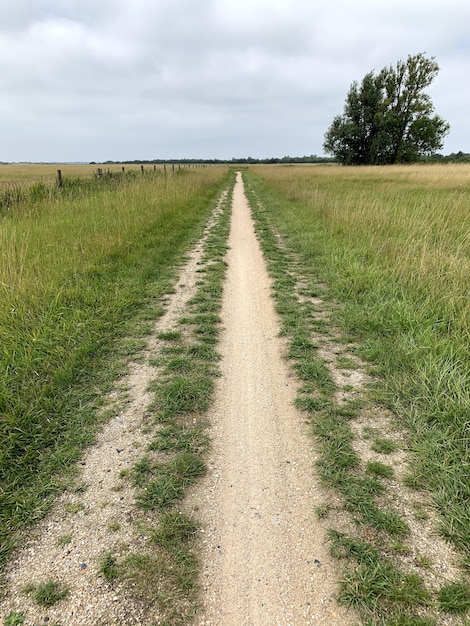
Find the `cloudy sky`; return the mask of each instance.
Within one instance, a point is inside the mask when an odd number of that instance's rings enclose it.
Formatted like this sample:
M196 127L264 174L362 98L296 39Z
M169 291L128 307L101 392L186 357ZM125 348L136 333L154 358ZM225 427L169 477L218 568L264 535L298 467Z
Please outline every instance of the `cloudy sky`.
M437 112L452 125L443 152L470 151L470 2L466 0L0 0L0 161L92 161L164 158L214 158L322 155L323 137L334 115L341 113L350 82L419 51L435 57L442 70L429 90Z

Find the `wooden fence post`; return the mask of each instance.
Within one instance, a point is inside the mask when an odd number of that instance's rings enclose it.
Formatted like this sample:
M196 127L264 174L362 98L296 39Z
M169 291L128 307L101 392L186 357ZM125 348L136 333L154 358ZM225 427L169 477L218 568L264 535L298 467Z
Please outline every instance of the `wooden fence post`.
M61 170L57 170L57 178L58 188L61 189L63 185L62 174Z

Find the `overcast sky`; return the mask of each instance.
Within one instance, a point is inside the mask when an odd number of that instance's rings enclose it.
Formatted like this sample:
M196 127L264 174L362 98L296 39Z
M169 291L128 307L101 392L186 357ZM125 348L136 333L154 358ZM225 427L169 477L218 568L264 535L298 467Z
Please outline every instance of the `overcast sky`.
M0 0L0 161L92 161L167 158L216 158L321 155L324 134L336 114L342 113L345 98L351 82L419 51L435 57L442 70L429 90L437 113L452 125L443 152L470 151L470 0Z

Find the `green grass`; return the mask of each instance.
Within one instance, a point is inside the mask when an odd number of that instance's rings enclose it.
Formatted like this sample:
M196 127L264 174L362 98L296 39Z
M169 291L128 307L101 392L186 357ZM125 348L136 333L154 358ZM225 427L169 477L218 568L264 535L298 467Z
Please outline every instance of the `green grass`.
M397 447L394 442L386 438L376 437L372 443L371 448L375 452L386 455L391 454L396 451Z
M413 463L406 482L414 487L437 485L435 500L444 509L444 500L449 497L451 505L441 529L447 536L461 534L461 543L470 544L464 536L466 520L465 506L467 453L462 431L443 420L426 421L423 414L424 398L416 394L416 373L423 364L418 361L423 353L429 354L430 337L416 345L410 340L413 333L420 334L420 320L397 302L386 298L387 290L403 299L406 291L402 283L398 289L396 276L387 280L379 247L376 257L370 248L360 262L356 255L367 234L368 221L364 221L364 199L371 199L370 219L377 221L377 202L372 192L381 193L371 172L355 171L351 190L357 189L359 206L352 206L349 171L324 168L293 171L281 168L256 168L256 174L245 173L248 197L253 208L258 233L273 281L273 292L281 319L282 332L289 340L289 358L303 384L295 404L308 414L317 443L317 470L324 483L341 494L344 507L357 527L358 538L348 538L348 545L359 546L367 558L358 559L350 548L342 552L347 564L342 580L341 601L359 609L364 624L435 624L436 607L441 606L435 592L426 589L422 579L401 564L396 552L387 546L402 544L409 534L408 524L399 512L387 504L387 481L394 476L392 468L380 462L367 462L364 468L353 445L354 436L349 423L367 403L381 403L410 428ZM316 351L325 334L334 342L355 343L354 353L369 362L375 377L374 387L368 387L359 401L337 406L334 400L335 385ZM368 427L363 430L363 439L370 439L372 449L384 455L395 453L398 446L377 429ZM301 301L297 293L304 297L321 295L323 311L330 312L320 326L314 318L316 304ZM455 397L463 403L467 387L464 376L458 382ZM336 366L350 369L358 365L344 355L337 359ZM440 373L433 377L436 390L450 384ZM356 217L357 210L357 226L351 235L347 228ZM433 390L434 412L439 402L438 391ZM432 462L434 476L422 478ZM400 312L399 333L394 326L396 312ZM275 234L278 229L285 243L281 247ZM465 463L456 472L458 455ZM392 177L385 177L390 191L394 181ZM409 357L419 345L415 361ZM462 348L456 344L455 354L461 354ZM410 410L416 421L410 424ZM333 533L332 544L339 545ZM455 500L457 489L461 495Z
M450 583L443 586L439 591L439 603L441 607L445 612L455 614L466 614L470 609L470 590L468 584L464 583Z
M377 378L375 393L377 399L397 416L399 423L408 429L413 456L407 483L418 489L429 489L441 514L441 532L456 545L470 565L470 515L468 509L470 494L470 449L468 445L468 407L470 403L470 362L468 349L470 336L468 285L470 270L469 231L470 167L413 166L390 168L255 168L256 176L250 174L269 216L316 282L327 285L327 296L333 296L337 305L331 311L332 323L358 344L360 356L370 362Z
M382 477L391 479L394 475L394 471L392 467L386 465L380 462L374 461L369 461L366 466L366 471L370 474L377 477Z
M116 557L109 550L108 552L104 553L99 563L98 572L107 582L111 583L117 580L121 577L122 573L122 569L119 565Z
M69 589L58 581L50 580L45 583L35 585L33 584L27 586L24 590L24 592L32 596L33 600L39 605L46 608L51 607L67 597L69 593Z
M113 187L76 186L72 192L23 204L3 217L0 232L0 410L0 478L3 488L0 498L0 567L4 564L18 531L40 519L48 509L57 490L63 487L84 446L91 444L99 421L98 410L106 391L122 370L122 362L142 344L138 341L150 321L162 314L161 297L172 288L175 269L190 246L200 234L222 185L226 184L223 168L203 168L173 176L132 176Z
M331 550L334 556L341 559L345 559L355 564L346 570L341 581L340 599L346 604L354 606L365 618L374 614L375 624L379 618L387 618L386 624L398 623L409 624L417 624L421 618L413 614L413 607L420 606L428 606L431 602L430 594L425 588L420 578L414 574L405 574L399 571L390 560L383 557L378 550L362 540L354 539L335 531L330 531Z
M21 626L25 621L25 615L22 613L15 612L11 612L5 617L4 622L4 626Z

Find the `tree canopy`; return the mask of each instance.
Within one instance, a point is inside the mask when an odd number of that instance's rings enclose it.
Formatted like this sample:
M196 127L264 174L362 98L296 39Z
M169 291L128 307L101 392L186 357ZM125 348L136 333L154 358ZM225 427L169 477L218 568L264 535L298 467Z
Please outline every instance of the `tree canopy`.
M400 60L393 66L385 67L377 75L372 71L365 76L360 84L356 81L352 83L346 98L343 115L336 116L325 135L324 149L341 163L354 165L365 164L388 164L417 161L424 156L432 155L442 148L443 140L450 128L449 124L438 115L433 115L434 109L430 96L424 91L432 82L439 72L439 67L434 57L428 58L421 53L414 55L409 55L406 61Z

